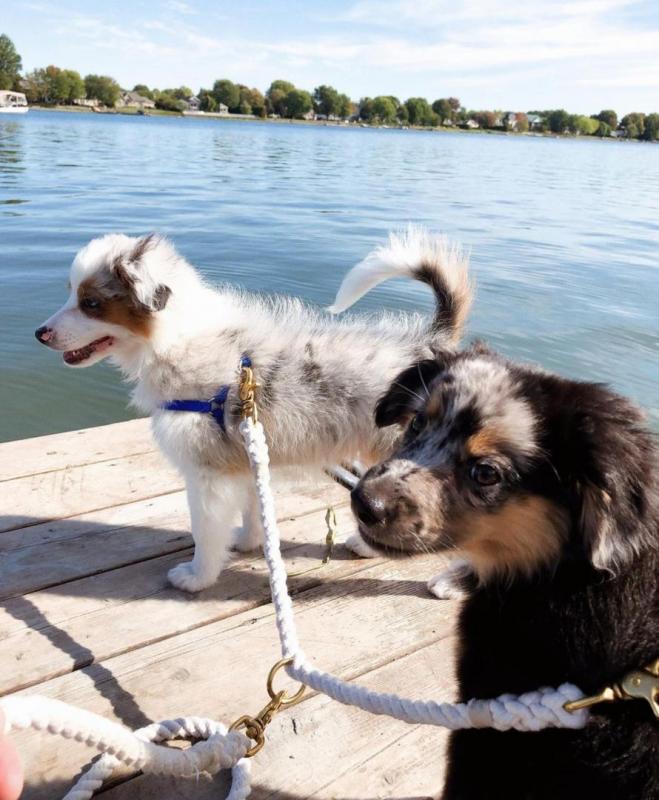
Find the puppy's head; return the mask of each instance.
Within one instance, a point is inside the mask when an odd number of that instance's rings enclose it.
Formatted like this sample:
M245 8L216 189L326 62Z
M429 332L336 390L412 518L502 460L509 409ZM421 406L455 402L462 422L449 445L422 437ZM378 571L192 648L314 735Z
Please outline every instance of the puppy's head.
M641 413L627 401L598 385L570 381L530 368L512 364L481 347L437 361L423 361L402 373L376 407L376 422L380 427L399 423L407 428L396 453L367 472L353 493L352 504L365 540L373 546L400 552L460 549L470 560L482 580L499 575L531 574L564 558L586 559L597 569L613 570L657 537L652 521L656 509L655 458L651 436L641 428Z
M86 367L137 343L146 343L152 335L157 314L166 307L171 293L167 279L167 272L175 256L167 242L153 235L137 238L120 235L109 235L92 241L75 256L70 273L70 295L65 305L34 332L39 341L55 350L64 351L64 362L70 366Z

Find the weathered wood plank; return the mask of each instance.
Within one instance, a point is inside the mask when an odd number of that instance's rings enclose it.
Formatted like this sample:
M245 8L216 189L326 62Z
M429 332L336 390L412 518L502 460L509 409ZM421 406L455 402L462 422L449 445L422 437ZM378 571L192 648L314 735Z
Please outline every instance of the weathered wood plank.
M127 456L132 456L155 450L156 446L151 435L149 419L138 419L125 422L4 443L0 443L0 481L8 480Z
M37 475L32 475L3 482L0 510L0 532L34 525L51 520L69 517L179 490L184 486L181 477L165 460L161 454L155 451L143 454L108 460L93 464L73 467Z
M300 800L311 798L318 800L388 798L399 800L430 800L438 796L442 786L445 748L448 731L428 726L411 726L386 717L372 715L334 702L323 696L316 696L299 706L281 713L269 727L266 747L253 763L253 800ZM422 694L443 702L453 699L454 689L450 667L451 639L444 639L442 657L438 659L424 648L360 677L360 684L377 691L391 691L392 687L411 696ZM102 795L105 800L180 798L180 800L206 800L222 797L227 785L226 775L202 779L198 782L141 776L108 789Z
M259 708L264 695L263 683L269 665L277 659L278 649L271 606L264 606L141 648L39 685L38 691L121 720L133 726L183 713L203 715L229 720L248 710ZM323 667L348 678L367 673L426 646L429 659L446 659L446 650L440 643L450 632L456 606L428 597L424 579L438 567L437 558L429 556L368 566L368 561L360 572L298 594L296 605L298 629L305 649ZM82 746L29 733L16 737L30 767L26 799L54 797L54 786L62 786L89 755ZM410 687L410 693L423 696L417 687Z
M224 571L217 585L193 597L169 586L166 580L167 570L180 561L191 558L192 550L188 549L167 556L152 559L43 591L5 601L0 610L0 695L15 691L130 650L230 616L269 602L270 596L267 570L263 556L237 557ZM282 523L283 549L289 572L293 575L290 588L295 592L365 569L366 562L352 557L339 547L332 562L320 569L325 535L322 509ZM338 509L339 535L344 538L354 527L348 508Z
M0 537L0 600L38 590L186 548L193 544L189 532L189 519L185 494L181 491L153 498L3 533ZM323 508L329 503L338 504L347 502L347 492L329 480L325 483L302 485L293 494L284 490L276 492L276 501L280 520Z

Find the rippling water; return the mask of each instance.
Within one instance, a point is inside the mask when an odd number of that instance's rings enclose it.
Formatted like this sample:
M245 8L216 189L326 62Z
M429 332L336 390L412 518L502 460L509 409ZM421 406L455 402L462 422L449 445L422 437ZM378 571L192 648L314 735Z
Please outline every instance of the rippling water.
M32 330L65 300L68 265L76 250L93 236L114 230L135 234L156 230L167 233L186 257L213 279L230 280L252 289L296 294L323 305L330 302L343 274L391 229L412 220L445 232L470 248L479 290L469 335L485 337L508 355L533 360L568 375L609 382L644 405L659 428L658 344L659 274L659 146L642 144L185 119L108 116L32 111L21 119L0 117L0 441L110 422L131 416L125 388L110 367L100 365L81 372L66 369L58 356L35 343ZM397 280L369 294L356 308L430 309L433 301L424 287Z

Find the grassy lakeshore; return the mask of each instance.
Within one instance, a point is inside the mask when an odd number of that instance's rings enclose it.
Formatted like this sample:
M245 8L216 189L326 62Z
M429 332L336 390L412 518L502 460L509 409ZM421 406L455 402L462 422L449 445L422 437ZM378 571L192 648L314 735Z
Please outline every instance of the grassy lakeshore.
M142 116L175 117L193 120L197 119L208 120L227 121L235 123L250 122L284 125L295 125L329 127L348 129L362 128L367 129L403 130L417 132L444 133L455 133L469 135L485 135L511 137L593 140L610 142L643 143L638 140L619 137L597 137L568 133L560 134L552 132L531 131L523 132L482 128L468 128L441 126L434 127L413 125L375 125L362 122L345 123L341 121L327 120L314 120L262 117L252 115L222 114L212 112L200 113L188 113L150 108L144 115L140 114L136 108L126 107L96 111L84 106L68 105L45 106L39 105L31 105L29 110L69 113L97 114L111 116Z

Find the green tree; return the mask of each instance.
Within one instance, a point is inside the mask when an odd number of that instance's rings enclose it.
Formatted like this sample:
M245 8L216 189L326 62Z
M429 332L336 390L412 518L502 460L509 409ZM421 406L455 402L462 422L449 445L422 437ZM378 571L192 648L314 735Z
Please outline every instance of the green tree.
M392 98L385 96L377 96L373 101L372 115L381 123L391 123L396 121L397 106Z
M314 107L317 113L327 116L333 116L338 115L339 107L339 93L334 87L327 85L319 85L314 91L313 97Z
M611 135L612 130L609 124L603 121L599 121L599 126L596 134L601 137L607 137Z
M290 82L278 79L272 82L266 93L268 112L283 116L287 116L286 98L289 93L295 89L295 85Z
M437 124L438 118L437 114L434 112L426 99L417 97L418 98L409 98L405 103L407 110L410 124L426 126Z
M186 86L182 86L172 89L166 89L165 92L171 95L180 100L187 100L193 96L192 89Z
M570 116L563 108L546 112L546 118L548 127L551 132L561 134L565 132L565 130L569 128L571 120L570 121Z
M643 139L649 141L654 141L659 140L659 113L651 113L646 116L644 120L644 126Z
M169 111L180 112L184 110L185 106L185 102L177 97L166 89L165 91L159 91L155 96L155 104L158 109Z
M409 122L409 113L405 104L400 104L397 109L396 114L397 118L401 124L405 124Z
M370 122L374 115L373 110L373 99L369 97L364 97L360 99L358 107L358 114L360 119Z
M301 118L313 108L313 101L310 93L304 90L293 88L285 97L286 116L290 118Z
M240 91L237 85L228 79L221 79L214 82L212 92L217 102L226 105L230 111L237 111L240 103Z
M47 90L47 83L44 69L35 69L25 75L22 83L24 91L29 102L34 104L45 102L44 96Z
M22 66L22 61L11 39L5 34L0 34L0 90L6 90L18 88Z
M336 113L337 116L342 119L346 119L350 117L352 113L353 107L352 109L353 104L348 95L341 93L343 94L339 94Z
M218 104L210 89L200 89L198 95L200 102L200 110L207 112L217 112Z
M134 86L132 91L135 92L141 96L149 99L154 100L154 92L147 86L143 84L138 84Z
M575 133L582 135L595 135L599 129L600 125L600 121L584 115L576 115L571 126Z
M71 104L76 100L85 97L85 85L78 71L65 69L61 71L60 78L60 86L61 98L58 102L66 104Z
M618 118L616 112L613 110L602 110L599 114L595 115L595 119L596 119L607 124L610 129L616 129L618 125Z
M266 117L266 100L261 91L256 88L250 88L246 94L246 99L251 106L252 114L259 117Z
M620 127L624 130L627 137L632 138L643 138L645 129L645 114L638 112L633 112L624 116L620 122Z
M434 101L432 105L432 109L438 116L440 120L440 124L444 124L446 120L453 122L453 111L448 98L441 98Z
M71 104L75 100L85 96L85 86L80 74L73 70L63 70L53 65L44 68L36 69L26 75L23 81L23 87L29 101L33 103L52 104Z
M84 81L86 94L88 98L96 99L105 106L114 107L120 96L121 92L120 86L115 80L108 76L102 76L91 74L85 77Z

